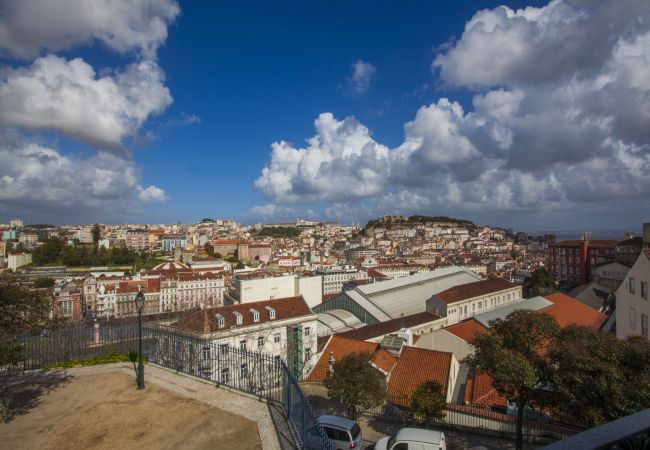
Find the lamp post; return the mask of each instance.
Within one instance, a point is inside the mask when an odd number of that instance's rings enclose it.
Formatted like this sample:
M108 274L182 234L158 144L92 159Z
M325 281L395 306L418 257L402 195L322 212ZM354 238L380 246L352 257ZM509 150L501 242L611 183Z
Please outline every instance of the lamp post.
M137 389L139 390L144 389L144 374L142 340L142 312L144 305L145 301L145 297L143 292L139 290L135 297L135 301L136 307L138 311L138 319L139 341L139 360L137 374Z

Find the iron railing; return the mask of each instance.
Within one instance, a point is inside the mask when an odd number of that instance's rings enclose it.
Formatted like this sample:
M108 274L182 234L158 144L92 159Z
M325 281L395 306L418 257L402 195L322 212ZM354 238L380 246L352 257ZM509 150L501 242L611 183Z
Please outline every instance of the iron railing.
M362 412L385 420L416 424L423 424L452 429L512 438L515 434L516 428L516 417L507 413L506 409L496 409L480 405L467 405L459 403L447 403L444 413L444 417L437 419L431 419L427 420L414 414L409 407L411 401L410 397L393 395L382 405ZM581 432L583 428L555 421L550 417L538 414L534 416L530 415L523 422L523 435L529 440L541 442L556 441Z
M143 331L144 355L150 363L255 396L266 401L284 416L292 442L297 448L313 450L330 450L330 443L290 369L280 357L240 349L197 338L193 336L153 326L144 326ZM47 368L76 360L85 360L117 352L123 354L134 353L138 344L138 328L134 323L122 326L86 327L73 327L31 335L22 336L20 341L22 356L19 362L0 366L0 373L15 372Z

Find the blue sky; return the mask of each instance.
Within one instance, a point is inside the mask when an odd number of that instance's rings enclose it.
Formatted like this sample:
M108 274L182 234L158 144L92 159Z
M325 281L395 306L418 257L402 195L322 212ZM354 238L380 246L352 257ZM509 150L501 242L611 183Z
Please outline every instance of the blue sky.
M96 3L103 15L77 7L75 0L64 0L57 9L45 0L0 5L0 65L0 126L0 222L18 216L38 222L70 223L111 222L190 222L205 217L233 218L246 222L316 218L351 222L391 213L453 215L491 224L531 230L637 228L650 218L650 154L648 137L650 30L637 17L649 17L648 4L631 1L622 10L603 2L504 2L409 2L407 6L386 2L259 2L220 5L215 2L124 1L124 8ZM597 34L603 22L610 23L611 32Z

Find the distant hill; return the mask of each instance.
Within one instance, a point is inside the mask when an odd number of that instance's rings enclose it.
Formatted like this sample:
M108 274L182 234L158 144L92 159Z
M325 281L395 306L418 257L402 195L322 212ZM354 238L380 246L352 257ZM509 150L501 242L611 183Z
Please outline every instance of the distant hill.
M364 228L380 226L389 228L393 226L406 225L412 225L432 223L447 223L461 225L473 228L477 226L472 221L464 219L459 219L446 216L434 216L414 215L407 218L404 216L385 216L369 221Z

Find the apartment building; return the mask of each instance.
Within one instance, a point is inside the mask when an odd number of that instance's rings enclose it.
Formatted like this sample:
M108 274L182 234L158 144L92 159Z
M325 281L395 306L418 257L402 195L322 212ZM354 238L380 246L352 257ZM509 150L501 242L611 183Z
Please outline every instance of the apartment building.
M549 245L549 267L556 280L575 285L585 284L591 279L592 271L596 266L613 258L617 241L611 240L568 240Z
M432 296L427 302L427 311L441 317L446 317L448 326L482 313L522 300L522 286L516 284L503 279L494 278L455 286Z
M632 267L627 274L623 282L616 292L616 331L618 339L623 339L629 336L639 335L648 338L648 319L650 316L649 289L650 283L650 249L644 249L640 254Z

